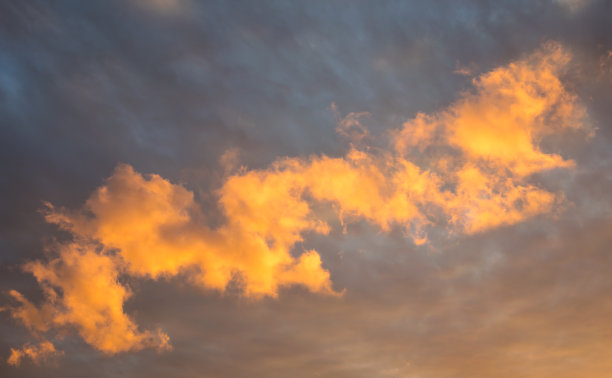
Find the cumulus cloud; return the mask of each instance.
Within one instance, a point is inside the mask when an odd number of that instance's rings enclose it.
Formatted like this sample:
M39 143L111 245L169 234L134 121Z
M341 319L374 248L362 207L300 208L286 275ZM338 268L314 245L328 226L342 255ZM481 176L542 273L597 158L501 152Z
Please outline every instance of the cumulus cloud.
M289 254L290 247L302 239L301 233L307 230L327 232L325 225L309 217L309 204L288 186L291 173L275 175L261 175L256 172L229 178L221 190L220 199L227 220L224 226L213 229L200 222L199 210L191 192L156 175L145 178L127 165L121 165L102 187L91 196L82 211L70 212L51 208L47 216L48 221L58 224L80 238L97 241L110 250L116 250L118 263L126 274L156 279L175 275L188 268L197 268L192 277L195 282L207 288L222 290L232 281L238 281L247 296L258 297L265 295L276 296L279 286L293 283L306 285L313 291L332 292L328 275L320 266L320 259L314 251L306 252L297 260Z
M528 57L475 78L474 88L446 109L432 114L420 114L389 134L390 140L386 149L366 145L370 135L360 120L367 113L352 113L339 121L338 132L352 140L348 153L341 157L280 158L266 169L238 171L228 175L216 194L224 219L220 226L208 226L192 192L155 174L144 176L123 164L89 198L83 207L74 211L49 206L46 219L72 233L73 242L57 246L57 257L27 264L24 268L35 276L45 293L45 301L37 307L17 292L11 292L17 303L11 314L34 332L44 332L57 327L75 327L84 340L97 349L109 354L148 347L166 348L170 340L162 331L142 331L122 309L131 292L119 279L121 275L157 279L185 274L194 285L223 292L232 283L248 298L276 297L281 286L300 285L316 293L338 295L316 250L295 251L296 244L304 239L306 233L328 234L330 217L335 216L343 220L364 219L384 231L401 226L417 245L427 243L427 229L440 226L450 233L476 233L552 211L564 198L529 181L534 173L557 168L570 168L575 164L557 154L544 152L539 145L544 136L567 130L587 129L576 97L565 90L560 78L571 57L559 44L549 43ZM333 211L315 211L323 205Z
M27 344L18 349L11 348L11 353L7 361L9 365L15 366L19 366L24 358L29 358L36 364L53 357L63 354L61 351L57 351L52 343L46 340L44 340L37 345Z
M566 91L559 77L570 61L570 54L557 43L548 43L529 57L494 70L473 80L474 89L445 110L432 115L422 114L405 123L402 129L395 133L395 147L399 154L410 157L416 151L422 156L431 156L427 161L430 173L436 176L443 185L455 189L435 191L429 198L434 205L442 209L450 223L466 232L471 233L506 224L512 224L541 213L549 212L563 197L528 183L528 177L534 173L555 168L570 168L575 164L557 154L543 152L538 144L545 136L568 130L581 129L589 135L589 127L584 122L584 110L574 95Z
M36 261L25 265L25 270L33 274L43 289L45 301L42 306L36 307L19 293L14 290L9 294L21 304L12 313L13 317L19 320L34 333L45 332L51 328L74 327L86 342L102 352L109 354L130 350L136 350L146 346L154 346L160 348L168 348L168 337L162 333L140 332L135 324L123 311L123 304L130 294L129 290L118 281L119 269L117 258L103 251L99 251L95 245L82 241L77 241L70 244L60 246L58 256L46 262Z
M169 339L163 332L141 331L123 310L123 304L131 293L127 286L119 282L120 274L157 279L188 271L192 282L205 288L224 290L231 281L241 285L245 296L256 298L266 295L277 296L278 286L300 284L315 292L338 294L332 290L328 272L322 268L319 255L314 251L306 251L298 258L292 257L289 252L292 245L301 239L301 232L307 229L325 233L328 229L321 223L307 218L308 204L281 185L285 177L259 177L255 174L227 180L221 198L228 219L227 224L217 229L211 229L198 222L198 209L191 192L156 175L146 178L126 165L121 165L102 187L93 193L81 210L71 212L49 206L46 219L73 233L74 242L58 246L58 255L46 262L36 261L25 265L25 270L33 274L43 289L46 301L38 308L16 291L10 293L19 304L12 309L12 316L34 332L45 332L51 328L74 327L86 342L102 352L110 354L147 347L167 348Z

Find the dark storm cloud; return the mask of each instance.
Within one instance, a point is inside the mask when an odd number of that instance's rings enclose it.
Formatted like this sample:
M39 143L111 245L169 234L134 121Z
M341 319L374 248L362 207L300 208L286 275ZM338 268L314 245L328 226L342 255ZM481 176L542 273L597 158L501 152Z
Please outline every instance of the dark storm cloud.
M474 237L438 241L432 249L411 246L396 229L389 236L361 223L348 226L347 235L335 230L328 239L314 236L303 243L317 248L337 287L348 289L343 299L321 297L297 288L283 291L278 300L247 301L232 293L222 296L185 287L179 278L158 282L129 282L136 293L125 307L147 329L160 325L172 338L174 350L160 355L151 350L105 358L72 334L57 340L65 355L47 365L0 366L1 376L175 376L179 377L290 376L368 377L377 376L562 376L579 370L592 377L609 370L604 353L612 308L605 297L610 288L609 267L612 143L612 74L601 61L612 48L612 4L604 0L569 1L371 2L213 2L142 0L134 1L1 2L0 7L0 242L2 290L17 289L30 299L41 297L34 278L19 271L18 263L41 257L49 239L65 237L39 215L43 200L76 209L119 162L131 164L140 172L153 172L195 190L205 213L214 203L209 194L221 181L219 158L227 149L238 148L240 164L260 169L279 156L341 155L347 146L336 134L332 101L342 113L368 111L373 115L366 123L375 135L396 127L419 112L432 112L449 104L470 86L471 77L453 73L462 66L481 74L532 52L548 39L558 41L574 54L575 69L564 79L587 107L589 119L598 129L590 142L578 137L546 142L578 163L573 173L552 172L537 179L566 194L570 205L557 219L537 219ZM28 340L27 332L2 311L0 355Z

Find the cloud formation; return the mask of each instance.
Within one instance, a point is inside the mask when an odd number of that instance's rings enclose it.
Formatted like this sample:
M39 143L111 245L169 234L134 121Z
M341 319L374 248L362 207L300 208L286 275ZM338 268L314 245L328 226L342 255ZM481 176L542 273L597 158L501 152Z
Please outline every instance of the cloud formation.
M513 224L538 214L549 212L563 197L530 184L528 179L531 174L555 168L571 168L574 163L557 154L543 152L538 144L545 137L568 129L590 131L584 121L584 111L573 94L567 93L559 77L570 61L570 54L557 43L549 43L525 59L494 70L473 80L475 91L466 94L446 110L432 115L420 114L414 119L405 123L401 131L396 134L395 147L400 155L416 151L419 155L431 156L428 167L443 185L454 187L454 191L437 190L429 199L432 203L442 208L452 225L471 233L506 224Z
M280 286L301 285L313 292L339 296L316 250L296 251L296 245L309 233L328 234L331 218L338 217L343 221L364 219L384 231L400 226L416 245L426 243L429 228L441 228L450 233L474 233L505 225L515 224L536 215L553 212L564 196L533 184L532 174L556 168L571 168L574 163L558 154L543 151L539 143L547 136L567 130L588 130L578 99L564 88L560 78L572 57L560 44L548 43L531 55L473 79L474 88L444 110L431 114L420 114L386 135L390 138L387 149L368 144L370 134L360 121L366 113L352 113L339 121L338 132L352 141L347 155L340 157L279 158L269 168L257 170L243 169L228 175L216 194L223 219L220 225L208 225L192 192L157 175L143 176L128 165L122 165L91 195L82 208L74 211L47 206L46 220L72 233L72 242L58 245L56 257L26 264L24 269L33 274L43 289L45 301L38 307L14 290L11 294L18 304L11 309L12 316L37 334L60 328L74 328L88 344L107 354L152 347L163 349L169 346L169 337L161 331L142 331L122 308L131 291L121 277L159 279L184 274L194 285L223 292L231 285L239 287L244 296L255 299L266 296L277 297Z
M28 328L36 333L45 332L52 328L70 327L75 329L86 342L102 352L109 354L151 346L162 348L168 348L168 337L162 333L140 332L135 324L123 311L123 304L130 294L129 290L118 281L120 266L116 257L102 251L95 245L83 240L60 246L58 256L46 262L36 261L25 265L25 270L33 274L43 289L46 301L39 309L16 291L11 291L11 296L19 302L20 306L12 313L13 317L19 320Z
M19 366L24 358L29 358L36 364L53 357L63 354L61 351L57 351L52 343L46 340L44 340L37 345L27 344L18 349L11 348L11 353L7 361L9 365L15 366Z

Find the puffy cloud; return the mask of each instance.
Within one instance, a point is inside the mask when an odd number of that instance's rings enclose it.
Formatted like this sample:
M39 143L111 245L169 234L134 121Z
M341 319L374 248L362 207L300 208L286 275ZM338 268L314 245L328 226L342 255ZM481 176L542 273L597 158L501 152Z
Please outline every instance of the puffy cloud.
M474 80L476 91L465 96L447 111L440 115L440 122L446 127L447 139L450 144L460 149L468 158L482 160L493 165L506 168L516 175L525 175L545 169L571 166L572 162L564 160L561 156L542 152L537 143L543 136L565 128L581 128L582 109L577 105L575 96L565 90L560 80L559 76L570 60L570 54L557 44L551 42L526 59L492 71Z
M45 262L37 261L25 265L43 287L46 301L37 308L15 291L12 295L20 303L11 314L37 333L58 327L75 327L85 341L106 354L149 347L166 348L169 338L161 332L141 331L122 308L131 291L118 280L121 275L157 279L183 273L196 285L223 292L231 282L239 286L246 297L277 296L280 286L301 285L313 292L335 295L328 271L323 268L319 254L312 249L294 257L296 243L302 241L307 232L325 234L331 229L327 222L336 214L341 220L364 219L385 231L400 225L417 245L427 242L427 227L442 227L452 232L475 233L552 211L564 196L539 187L529 180L533 174L544 170L573 167L573 162L539 148L542 137L568 129L586 128L582 121L583 112L575 97L564 89L560 77L571 56L560 45L551 43L527 57L474 79L474 88L444 110L433 114L420 114L392 133L388 150L366 145L369 133L359 120L367 113L352 113L339 121L338 132L352 140L350 151L344 157L317 156L279 159L266 169L242 170L228 175L216 194L224 219L216 228L208 225L191 191L154 174L145 177L128 165L122 165L90 196L82 209L70 211L49 206L47 219L72 233L74 242L59 246L58 255ZM316 211L325 204L335 212Z
M123 311L123 304L130 294L129 290L118 281L119 269L117 258L107 253L98 250L95 245L81 241L61 246L58 256L46 262L37 261L25 264L25 270L33 274L41 286L46 300L40 308L33 305L18 292L12 290L11 295L21 304L13 310L13 317L18 319L27 327L35 332L44 332L51 328L74 327L86 342L102 352L109 354L130 350L137 350L147 346L162 348L168 347L168 337L162 333L141 332L135 324Z
M11 348L11 353L7 361L9 365L19 366L24 358L28 358L37 364L46 359L64 354L60 351L57 351L52 343L46 340L45 340L37 345L27 344L17 349Z
M412 120L405 123L402 129L394 134L396 151L407 158L413 157L415 151L422 156L430 156L424 161L434 175L441 178L439 182L449 190L440 190L428 199L446 214L450 223L466 232L471 233L506 224L513 224L538 214L549 212L563 197L529 184L529 177L534 173L555 168L571 168L574 161L564 159L559 155L542 151L538 143L546 136L568 130L582 129L588 133L588 126L584 122L584 111L573 94L566 91L560 79L571 58L570 54L557 43L547 43L539 50L524 59L499 68L474 79L474 90L466 93L447 109L432 115L419 114Z
M328 229L322 222L309 218L310 209L292 178L293 172L270 174L255 172L229 178L220 192L220 202L226 215L226 223L217 229L210 228L201 221L201 214L191 192L156 175L146 178L126 165L121 165L102 187L90 197L82 211L73 212L51 209L47 217L49 221L59 224L80 238L98 241L108 249L118 251L117 262L127 274L156 279L165 276L172 276L189 268L195 268L192 279L207 288L222 290L232 281L237 280L242 284L246 295L256 297L264 295L276 296L279 286L291 283L302 283L313 290L332 293L328 274L313 262L320 261L314 252L310 252L300 259L293 258L289 253L292 246L301 239L301 233L307 229L325 233ZM320 281L314 282L312 277L319 277Z
M284 174L263 176L254 173L228 179L222 190L221 202L226 210L227 224L217 229L211 229L199 221L199 211L191 192L156 175L146 178L126 165L121 165L102 187L92 194L82 210L72 212L48 206L47 221L56 223L73 234L74 242L58 246L58 255L46 262L36 261L25 265L25 270L33 274L43 289L46 301L38 308L14 290L11 295L20 304L12 308L12 315L34 332L45 332L51 328L74 327L86 342L102 352L110 354L147 347L167 348L169 339L163 332L141 331L123 309L123 304L132 292L118 280L121 274L155 279L189 271L192 282L207 288L223 291L231 281L241 285L246 296L257 298L265 295L276 296L279 286L301 284L313 291L334 294L328 272L322 269L319 255L314 251L306 251L298 259L291 256L290 249L301 237L301 232L308 229L326 233L327 227L322 223L308 218L309 207L289 183L293 181Z

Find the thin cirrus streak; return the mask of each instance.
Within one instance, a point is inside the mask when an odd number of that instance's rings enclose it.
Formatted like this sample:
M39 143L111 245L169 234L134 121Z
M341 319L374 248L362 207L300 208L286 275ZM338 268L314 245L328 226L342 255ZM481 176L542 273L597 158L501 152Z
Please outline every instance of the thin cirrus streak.
M563 201L562 193L552 193L529 182L532 174L555 168L572 168L574 162L541 150L538 143L544 136L570 129L588 131L583 110L574 95L566 91L559 78L572 57L557 43L547 43L530 56L475 78L474 89L443 110L433 114L419 114L400 128L389 132L391 142L387 151L367 146L368 132L359 120L365 113L352 113L338 123L338 132L352 140L350 151L342 157L281 158L265 170L243 170L227 177L217 194L226 222L214 229L204 223L192 192L155 174L144 177L128 165L121 165L89 198L82 209L71 211L48 206L46 220L72 233L73 242L56 246L56 257L26 264L25 270L35 275L47 299L37 307L16 291L10 292L17 304L10 309L12 316L37 335L71 326L89 344L107 355L150 347L162 349L170 348L168 336L160 330L143 332L122 308L131 291L117 279L122 275L155 279L185 274L194 285L223 292L230 283L236 283L247 298L276 297L281 286L301 285L316 293L342 295L332 288L329 272L323 268L319 254L312 249L295 258L290 252L307 231L326 235L330 229L324 216L313 210L313 203L330 205L342 219L364 219L385 231L399 225L416 244L427 243L427 228L442 227L453 233L472 234L503 225L515 224L536 215L550 212Z

